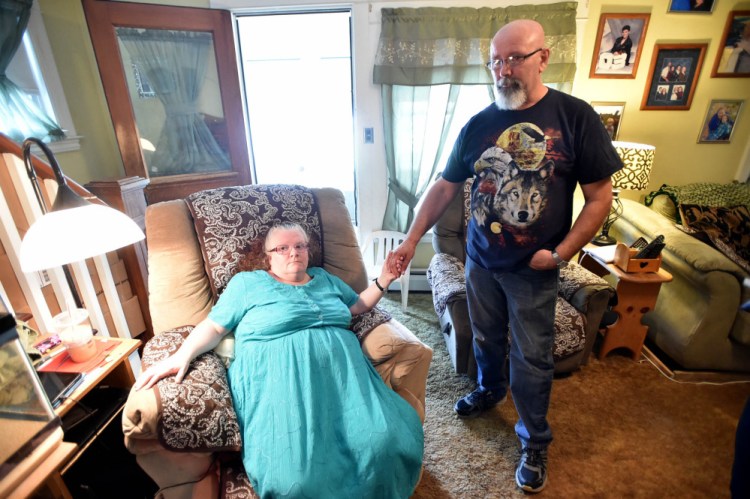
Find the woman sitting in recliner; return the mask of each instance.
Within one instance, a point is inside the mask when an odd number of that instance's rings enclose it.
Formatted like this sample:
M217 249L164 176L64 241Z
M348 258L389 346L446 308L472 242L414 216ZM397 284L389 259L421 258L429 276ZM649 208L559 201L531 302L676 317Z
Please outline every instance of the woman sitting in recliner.
M419 415L404 399L387 387L363 353L355 335L347 329L352 315L369 311L379 302L385 288L395 279L386 262L379 278L359 295L340 279L319 268L308 268L308 236L299 225L286 224L273 227L267 234L264 248L269 269L235 274L207 318L198 325L175 354L149 368L136 380L136 389L150 388L161 378L174 374L180 383L193 359L215 347L226 333L235 330L235 358L228 371L231 392L243 435L243 462L253 487L260 497L408 498L418 483L423 454L423 431Z

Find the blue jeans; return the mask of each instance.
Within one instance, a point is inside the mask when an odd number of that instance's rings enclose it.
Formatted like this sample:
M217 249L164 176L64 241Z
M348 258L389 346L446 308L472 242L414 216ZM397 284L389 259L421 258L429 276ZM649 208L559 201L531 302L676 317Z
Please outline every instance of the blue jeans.
M505 368L505 362L508 352L508 330L511 334L509 364L510 388L519 417L515 430L524 447L541 449L546 448L552 440L552 434L547 418L554 371L553 355L554 341L554 321L559 273L558 269L539 271L526 267L506 272L494 272L484 269L467 257L465 270L468 307L473 333L473 345L478 371L478 385L501 394L508 391L508 379Z

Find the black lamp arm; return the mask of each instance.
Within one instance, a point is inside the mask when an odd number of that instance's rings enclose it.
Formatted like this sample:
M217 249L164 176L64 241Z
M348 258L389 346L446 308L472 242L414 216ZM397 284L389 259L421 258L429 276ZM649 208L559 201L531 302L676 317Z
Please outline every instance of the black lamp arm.
M46 205L31 157L31 149L32 145L37 145L44 153L55 175L58 186L57 198L53 210L65 200L72 200L72 205L79 205L89 203L74 192L68 185L64 175L54 155L45 143L40 139L33 137L26 138L22 145L23 158L25 167L32 184L36 198L44 215L49 211ZM78 291L70 269L68 265L63 265L62 267L67 282L72 294L74 302L77 308L82 308L84 305Z

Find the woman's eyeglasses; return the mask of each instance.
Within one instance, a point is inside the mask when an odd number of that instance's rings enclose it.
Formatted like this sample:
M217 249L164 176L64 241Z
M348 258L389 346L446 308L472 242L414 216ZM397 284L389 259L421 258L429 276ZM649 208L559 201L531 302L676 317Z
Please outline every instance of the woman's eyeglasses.
M309 244L305 243L298 243L292 246L288 245L277 245L276 247L266 250L268 252L275 252L279 254L284 256L289 254L293 248L297 253L307 252L309 248Z
M504 66L511 68L516 67L523 63L527 59L543 49L544 48L539 48L525 55L511 56L505 59L495 59L490 61L485 64L487 68L492 71L496 71L500 69Z

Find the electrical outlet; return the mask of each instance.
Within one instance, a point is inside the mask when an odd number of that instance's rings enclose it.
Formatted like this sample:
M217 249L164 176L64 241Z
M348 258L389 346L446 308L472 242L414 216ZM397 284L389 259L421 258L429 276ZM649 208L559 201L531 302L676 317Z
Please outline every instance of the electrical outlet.
M372 127L368 127L364 129L364 142L367 144L373 144L374 142L374 130Z

